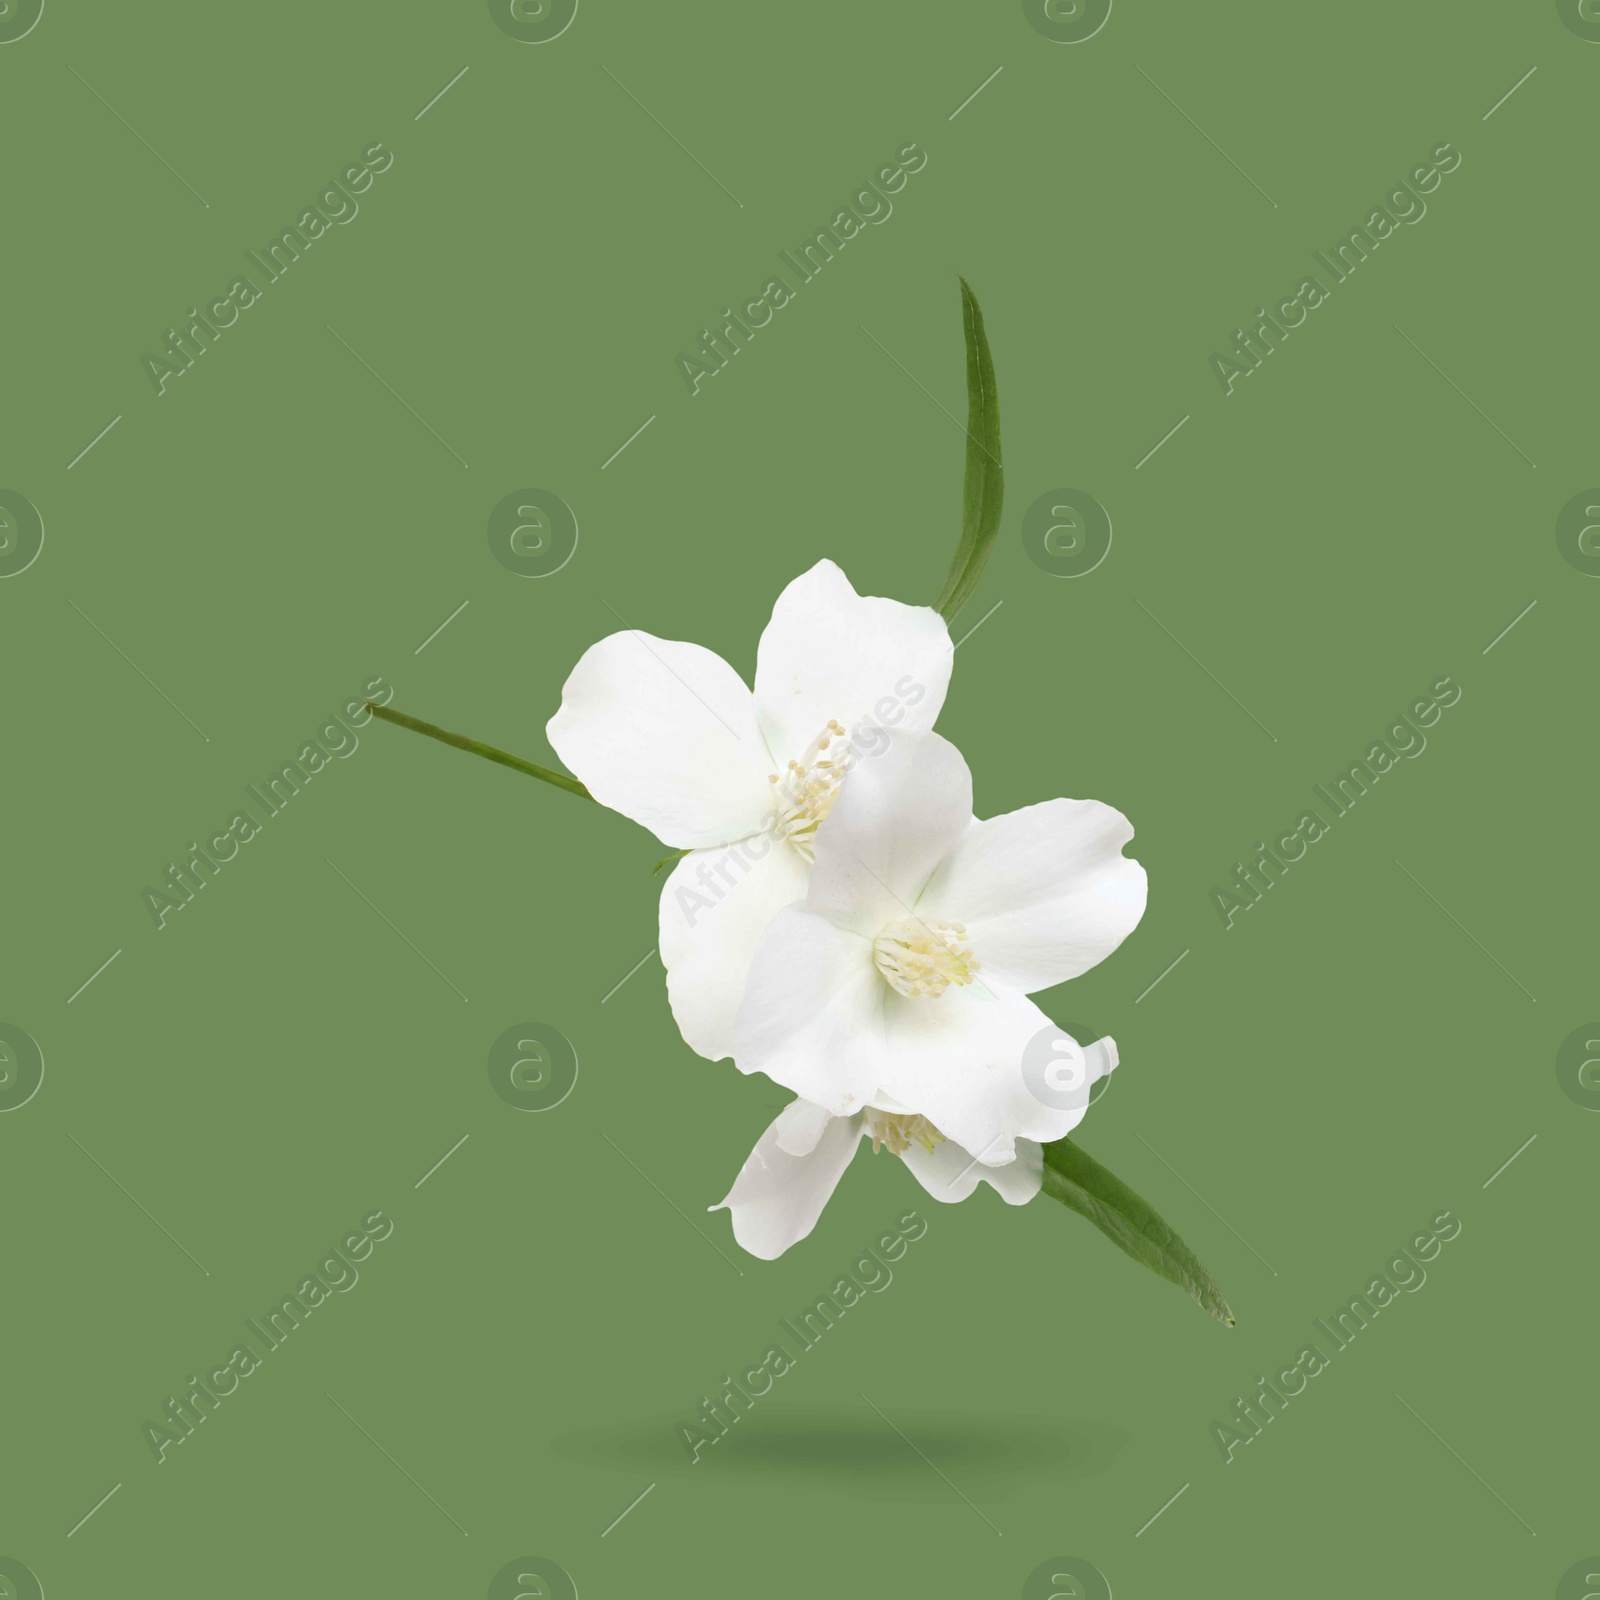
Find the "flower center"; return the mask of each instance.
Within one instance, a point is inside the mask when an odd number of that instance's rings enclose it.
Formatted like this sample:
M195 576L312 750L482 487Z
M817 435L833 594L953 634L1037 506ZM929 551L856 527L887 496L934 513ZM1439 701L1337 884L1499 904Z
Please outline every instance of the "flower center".
M842 725L831 719L798 759L790 761L785 773L770 775L774 804L773 832L787 840L807 862L813 861L815 832L836 801L853 753Z
M962 924L912 917L891 922L878 934L873 947L875 963L886 981L903 996L937 998L952 984L967 985L980 969Z
M887 1147L892 1154L902 1155L915 1143L931 1154L945 1136L922 1115L890 1113L869 1106L864 1112L866 1130L872 1139L875 1155L881 1147Z

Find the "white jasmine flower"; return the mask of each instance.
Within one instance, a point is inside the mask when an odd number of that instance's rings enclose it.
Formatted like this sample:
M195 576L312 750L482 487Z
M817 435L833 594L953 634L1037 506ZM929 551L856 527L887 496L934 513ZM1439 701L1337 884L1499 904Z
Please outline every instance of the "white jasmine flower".
M862 1140L871 1140L875 1154L885 1150L900 1157L932 1198L949 1204L969 1197L981 1179L992 1185L1010 1205L1024 1204L1041 1190L1043 1161L1038 1143L1018 1141L1015 1160L1003 1166L984 1165L921 1116L869 1108L850 1117L832 1117L822 1106L796 1099L770 1125L741 1170L728 1196L712 1210L729 1209L736 1241L751 1254L770 1261L809 1235Z
M672 1010L687 1044L711 1060L731 1054L735 1018L755 944L776 910L804 897L818 826L834 806L852 765L885 746L888 727L903 735L930 730L945 699L953 653L946 624L935 610L857 594L842 571L826 559L787 585L758 646L754 694L730 665L706 648L631 631L605 637L585 653L564 685L561 708L547 726L550 744L598 801L643 825L669 846L690 851L673 871L660 896L660 947Z
M1057 799L981 822L973 817L971 773L954 745L933 733L913 741L892 738L887 753L857 770L818 834L806 900L776 913L758 945L736 1028L735 1060L743 1072L760 1071L838 1118L878 1106L919 1114L984 1164L1010 1163L1015 1139L1049 1142L1067 1135L1087 1110L1087 1084L1117 1061L1109 1038L1081 1053L1027 995L1081 975L1113 951L1139 922L1146 904L1145 870L1120 852L1134 832L1125 816L1098 801ZM1059 1080L1038 1058L1065 1039L1078 1093L1055 1093Z

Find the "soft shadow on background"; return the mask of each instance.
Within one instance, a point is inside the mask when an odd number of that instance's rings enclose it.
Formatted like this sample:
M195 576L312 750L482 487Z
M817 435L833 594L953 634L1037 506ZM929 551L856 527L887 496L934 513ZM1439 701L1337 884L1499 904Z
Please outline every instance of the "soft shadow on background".
M561 1459L626 1473L687 1473L702 1479L785 1488L797 1482L851 1496L893 1500L924 1500L949 1495L949 1482L989 1499L1003 1499L1024 1484L1087 1478L1108 1470L1131 1435L1105 1424L1083 1420L885 1408L893 1423L864 1402L857 1407L831 1406L750 1411L692 1461L678 1427L689 1418L665 1417L569 1433L554 1440L551 1449Z

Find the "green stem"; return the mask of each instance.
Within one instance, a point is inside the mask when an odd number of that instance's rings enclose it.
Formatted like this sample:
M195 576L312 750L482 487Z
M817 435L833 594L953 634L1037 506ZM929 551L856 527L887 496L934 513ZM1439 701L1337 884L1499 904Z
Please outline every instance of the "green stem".
M587 799L594 798L582 783L567 775L529 761L479 741L446 730L436 725L369 701L366 707L376 718L400 726L520 772Z

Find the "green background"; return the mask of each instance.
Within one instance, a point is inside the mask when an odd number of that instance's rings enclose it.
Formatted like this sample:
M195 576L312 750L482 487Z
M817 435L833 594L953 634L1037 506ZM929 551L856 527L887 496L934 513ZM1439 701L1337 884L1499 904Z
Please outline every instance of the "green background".
M43 554L0 588L8 853L1 1019L31 1032L48 1062L40 1093L0 1121L6 1417L0 1546L58 1594L481 1593L514 1557L558 1560L582 1592L1017 1594L1041 1561L1091 1560L1119 1594L1551 1593L1600 1538L1592 1506L1593 1114L1560 1092L1555 1051L1599 1011L1593 979L1595 581L1560 559L1555 516L1594 482L1593 210L1584 179L1600 53L1544 3L1502 8L1119 5L1088 43L1047 41L1020 8L585 4L558 41L518 44L485 8L49 4L33 33L0 49L7 317L0 481L41 509ZM1226 1331L1058 1207L934 1206L895 1161L861 1154L812 1237L770 1266L738 1253L716 1202L785 1094L681 1045L654 959L600 1003L655 942L657 842L616 815L376 724L159 932L140 894L377 674L402 708L540 759L565 673L616 622L715 648L747 676L775 594L826 555L864 592L929 600L957 534L964 399L956 273L981 296L1001 383L1009 502L940 725L970 760L982 815L1066 793L1124 809L1152 890L1137 934L1045 1007L1117 1037L1123 1061L1082 1142L1172 1219L1223 1284L1240 1322ZM671 1429L913 1206L929 1232L737 1430L738 1452L689 1466ZM159 1466L139 1429L374 1208L395 1222L353 1291L322 1310ZM695 397L673 360L909 140L930 159L873 227ZM1207 360L1444 140L1464 158L1427 206L1229 397ZM158 398L140 359L376 140L396 158L339 227ZM1262 903L1225 930L1207 894L1444 674L1463 699ZM1224 1465L1208 1428L1444 1208L1463 1233L1262 1437ZM574 1042L581 1077L558 1110L527 1116L494 1096L484 1061L505 1029L536 1020ZM1093 575L1063 581L1029 562L1018 528L1037 497L1070 485L1104 502L1116 541ZM484 529L503 496L534 485L566 499L582 531L570 565L532 581L495 563Z

